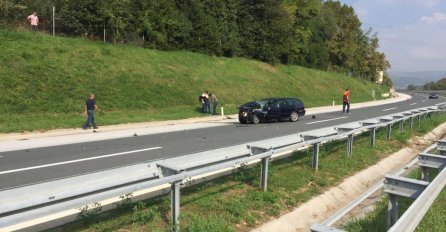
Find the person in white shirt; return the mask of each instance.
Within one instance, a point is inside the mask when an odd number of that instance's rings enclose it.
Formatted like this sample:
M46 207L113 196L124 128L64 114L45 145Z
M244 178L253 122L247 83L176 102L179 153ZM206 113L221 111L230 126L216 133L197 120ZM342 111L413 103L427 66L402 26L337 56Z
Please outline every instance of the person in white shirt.
M210 106L209 93L210 92L206 91L202 94L202 100L203 104L202 108L202 112L206 114L207 113L211 114L210 110Z
M31 27L31 31L35 32L36 31L38 30L38 23L39 21L38 16L37 16L35 11L34 10L33 14L28 16L27 18L30 23Z

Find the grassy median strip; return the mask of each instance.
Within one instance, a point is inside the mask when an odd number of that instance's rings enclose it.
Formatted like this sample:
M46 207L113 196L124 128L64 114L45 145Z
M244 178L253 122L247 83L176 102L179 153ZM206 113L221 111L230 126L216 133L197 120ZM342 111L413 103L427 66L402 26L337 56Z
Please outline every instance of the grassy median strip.
M0 110L0 133L11 132L80 127L85 119L83 112L86 99L90 93L94 93L101 112L95 116L98 125L104 125L186 118L202 116L198 97L206 90L216 94L219 100L219 107L223 106L227 114L236 112L236 108L239 104L265 97L297 97L304 101L307 107L331 105L333 100L340 105L344 88L351 88L353 103L373 100L372 91L375 90L376 99L382 99L381 94L389 91L389 87L380 85L339 74L309 69L297 66L273 65L246 59L216 57L182 51L164 52L137 47L108 44L81 39L54 37L38 33L15 32L0 30Z
M391 141L385 139L386 132L385 128L378 130L376 148L371 148L368 133L357 137L354 140L352 160L346 157L346 141L339 141L325 144L321 147L319 172L314 172L311 167L311 150L298 152L287 158L275 161L270 165L267 192L259 191L259 182L260 166L248 169L241 169L236 174L216 179L181 190L181 231L247 231L273 218L290 211L295 207L317 195L338 184L344 179L363 169L375 164L381 159L406 146L410 137L423 135L445 121L444 115L437 115L422 121L422 125L410 131L407 124L403 133L393 132ZM130 196L126 196L116 209L101 213L85 208L80 214L82 219L61 228L66 231L169 231L170 226L170 196L165 196L134 203L130 202Z

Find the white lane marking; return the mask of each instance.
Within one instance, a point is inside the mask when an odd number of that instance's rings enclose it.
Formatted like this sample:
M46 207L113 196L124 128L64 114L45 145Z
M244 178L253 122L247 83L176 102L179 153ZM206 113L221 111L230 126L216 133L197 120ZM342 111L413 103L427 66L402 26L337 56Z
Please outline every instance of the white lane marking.
M393 110L399 108L397 107L392 107L394 108L390 108L382 110L384 113L384 111L388 111Z
M413 103L411 104L409 105L411 106L416 105L418 103Z
M0 156L0 158L3 158L3 156Z
M43 168L61 165L86 161L111 157L124 155L134 153L152 150L160 149L163 147L151 147L153 148L149 148L143 149L130 151L117 153L100 156L87 158L74 160L49 164L36 166L11 170L5 171L0 172L0 175L30 170Z
M307 125L319 123L330 121L342 119L347 118L349 117L344 116L346 117L341 117L335 118L324 120L318 121L307 123L306 123Z

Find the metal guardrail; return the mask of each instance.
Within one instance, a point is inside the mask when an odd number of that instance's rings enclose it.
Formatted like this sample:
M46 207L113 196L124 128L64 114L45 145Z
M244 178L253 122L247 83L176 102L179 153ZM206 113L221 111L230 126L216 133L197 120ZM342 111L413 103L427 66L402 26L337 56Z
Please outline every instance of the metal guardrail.
M446 169L444 168L446 165L446 156L442 155L441 156L427 153L433 149L428 148L419 155L419 165L422 171L422 181L405 178L402 180L393 183L386 179L390 183L386 183L386 191L389 195L388 227L391 228L387 231L396 232L401 232L414 231L435 200L444 188L446 185ZM416 199L399 220L398 217L398 196L407 196ZM441 170L432 182L428 183L429 177L429 169L433 169L431 168ZM440 150L443 148L438 144L445 144L446 141L438 141L437 148L443 155L446 150ZM405 182L413 182L412 186L402 186L400 185ZM408 191L414 193L408 196L407 195ZM394 184L400 184L397 188Z
M441 140L427 148L419 154L417 162L421 169L422 175L420 180L412 179L395 175L386 175L384 182L384 190L389 196L387 220L387 226L390 232L407 232L414 231L436 199L446 185L446 141ZM400 197L416 199L412 204L398 220L398 215L399 205L398 201ZM310 229L314 232L344 231L330 227L334 221L328 221L323 224L313 224ZM429 169L437 169L441 171L439 173L432 182L429 182ZM428 153L436 148L443 155L437 155ZM373 187L373 193L383 185L377 185L378 188Z
M180 188L194 177L229 168L238 168L252 162L261 161L262 168L261 175L261 190L267 190L268 161L275 154L293 151L300 148L313 146L313 154L312 165L316 172L318 168L319 146L324 143L347 138L347 157L352 158L353 136L371 130L371 146L375 145L375 132L378 128L387 127L387 137L390 139L392 125L400 121L400 131L404 121L410 120L412 129L414 117L418 117L418 123L424 117L431 113L445 112L446 106L442 104L436 106L409 111L369 120L295 134L218 149L140 164L74 177L33 185L0 191L0 228L6 227L65 210L77 208L114 197L120 196L140 190L167 184L171 185L171 194L172 220L174 225L179 223L180 197Z

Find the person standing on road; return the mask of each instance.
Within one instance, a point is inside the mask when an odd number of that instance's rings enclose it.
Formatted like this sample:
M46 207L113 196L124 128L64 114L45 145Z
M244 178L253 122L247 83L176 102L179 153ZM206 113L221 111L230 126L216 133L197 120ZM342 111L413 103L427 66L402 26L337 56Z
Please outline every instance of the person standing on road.
M93 127L93 129L98 129L94 121L94 112L95 110L99 111L94 98L94 94L90 94L90 96L85 105L85 114L87 115L87 119L83 127L84 130L89 128L91 123Z
M31 26L31 31L34 32L38 31L38 23L39 21L38 16L37 16L35 11L34 10L33 14L29 15L27 18L27 19L29 22Z
M216 115L216 109L218 104L218 100L215 93L210 93L212 94L209 94L211 98L211 100L213 104L213 109L212 114L215 115Z
M343 98L343 114L346 114L344 113L350 114L350 90L348 88L344 91Z

